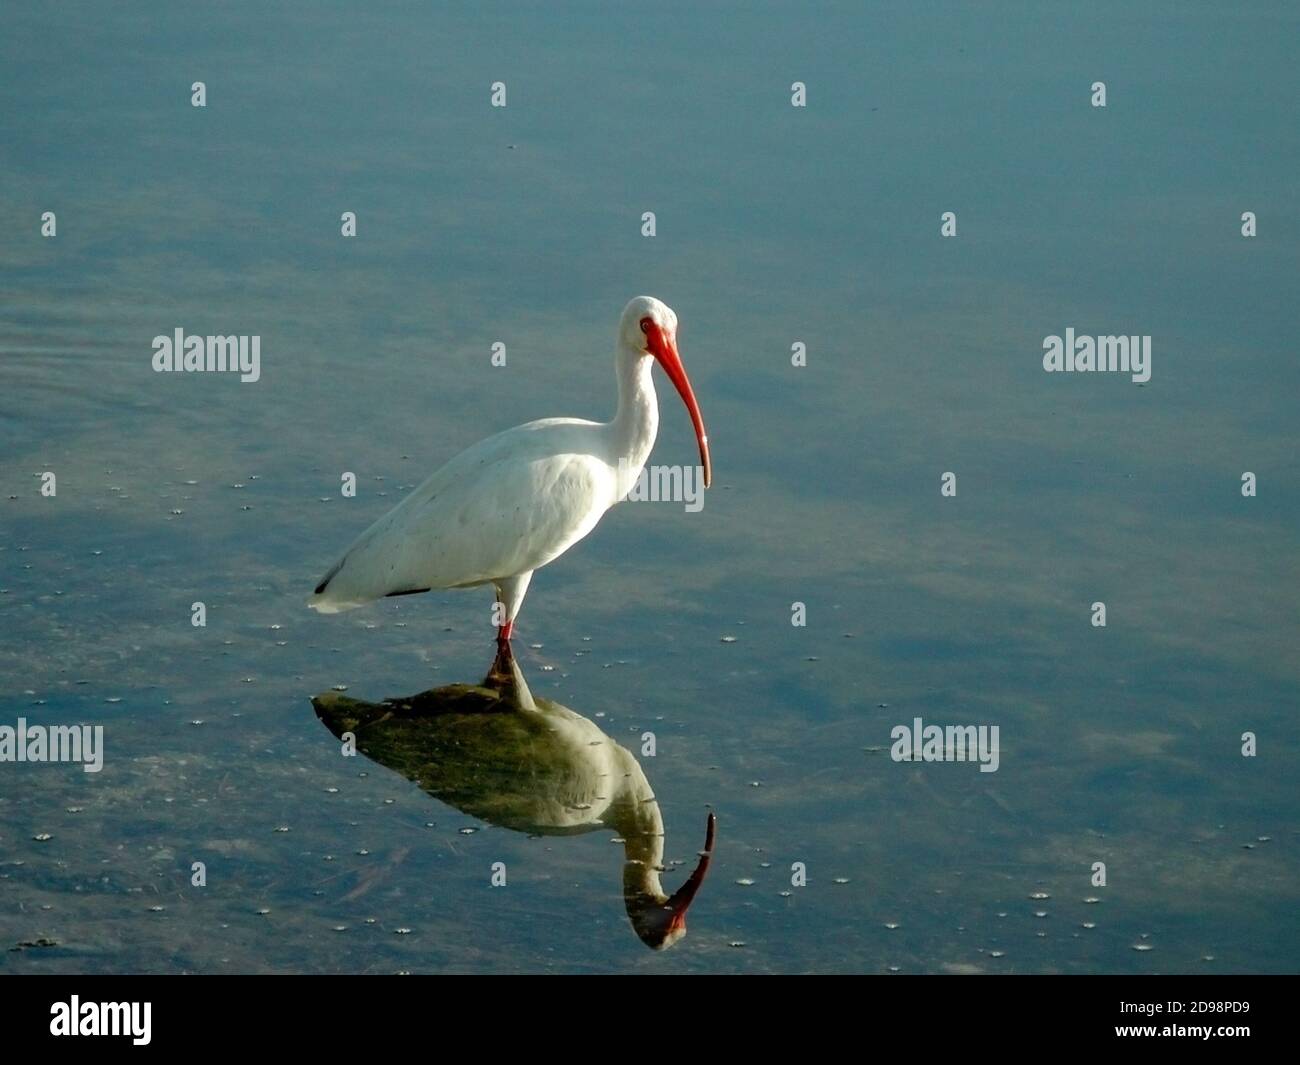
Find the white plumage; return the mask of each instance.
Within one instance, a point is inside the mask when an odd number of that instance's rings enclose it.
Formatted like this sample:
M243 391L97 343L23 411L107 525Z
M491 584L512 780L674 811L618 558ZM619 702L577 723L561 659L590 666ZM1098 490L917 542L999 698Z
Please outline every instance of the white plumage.
M676 314L652 297L637 297L623 311L616 352L619 403L615 418L606 424L571 418L550 418L528 423L485 439L453 458L360 536L319 583L308 605L325 614L346 610L386 596L493 583L505 609L498 639L508 642L533 571L556 558L593 529L606 510L624 496L647 460L657 434L658 410L650 370L653 361L659 361L686 403L697 433L706 486L711 478L708 444L699 410L676 348Z

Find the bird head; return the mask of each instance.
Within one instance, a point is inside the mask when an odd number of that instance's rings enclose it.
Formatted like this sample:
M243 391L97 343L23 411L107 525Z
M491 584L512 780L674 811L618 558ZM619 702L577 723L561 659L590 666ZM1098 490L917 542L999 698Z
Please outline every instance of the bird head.
M686 935L686 914L704 879L710 864L715 841L716 817L710 812L707 822L705 848L700 853L697 866L686 882L670 897L658 888L657 876L647 879L647 870L634 870L631 863L625 869L625 905L632 924L639 938L652 949L661 950L670 947Z
M625 346L657 361L681 397L691 418L700 452L705 488L711 483L711 463L708 440L699 406L681 360L677 344L678 319L674 311L655 297L640 296L631 300L624 310L620 326L620 337Z

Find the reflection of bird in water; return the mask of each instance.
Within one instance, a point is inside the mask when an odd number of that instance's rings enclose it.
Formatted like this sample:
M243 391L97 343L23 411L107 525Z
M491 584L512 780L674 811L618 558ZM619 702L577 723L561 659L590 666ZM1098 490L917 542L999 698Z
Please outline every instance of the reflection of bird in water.
M631 753L603 733L592 721L553 701L533 698L518 666L509 654L501 654L482 686L454 685L376 704L357 701L332 692L312 699L318 717L335 736L354 733L358 751L409 778L439 800L494 825L526 833L555 836L613 828L625 843L623 890L628 916L639 937L651 948L668 948L686 934L686 913L708 870L715 833L715 817L708 816L706 843L697 866L684 885L669 897L660 883L665 836L662 814L645 774Z

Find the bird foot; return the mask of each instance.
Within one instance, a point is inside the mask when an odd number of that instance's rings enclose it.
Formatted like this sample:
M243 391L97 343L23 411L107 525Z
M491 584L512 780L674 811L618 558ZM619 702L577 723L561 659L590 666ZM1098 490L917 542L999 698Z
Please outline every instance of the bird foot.
M513 682L514 676L514 662L512 648L508 638L502 638L498 635L496 656L485 680L486 686L499 688Z

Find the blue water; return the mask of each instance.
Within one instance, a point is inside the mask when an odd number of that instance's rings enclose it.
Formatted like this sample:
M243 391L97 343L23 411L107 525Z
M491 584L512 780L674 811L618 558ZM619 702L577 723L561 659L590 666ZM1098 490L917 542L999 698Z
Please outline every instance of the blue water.
M646 6L294 7L61 4L0 14L0 723L102 724L105 768L0 763L0 947L0 970L33 971L744 971L1235 972L1297 970L1298 682L1295 283L1299 239L1294 6L1101 5L1070 12L1019 5ZM492 652L483 590L396 599L336 618L309 614L303 599L347 542L443 461L486 434L538 416L613 413L612 347L619 308L639 292L668 301L712 441L715 481L699 514L670 503L626 504L534 580L516 641L528 682L636 753L651 728L658 752L640 760L663 811L670 891L694 862L707 810L718 814L717 852L682 943L649 952L627 924L613 832L536 839L462 814L376 762L343 760L309 700L336 685L371 701L483 677ZM261 380L152 372L152 338L175 330L261 336ZM1152 377L1043 373L1042 339L1066 330L1152 336ZM891 728L923 721L1000 727L1000 768L892 760ZM658 464L695 461L687 415L661 380ZM357 212L357 238L340 237L341 212ZM807 83L808 107L790 106L791 82ZM506 82L508 107L489 106L492 82ZM957 237L940 237L942 212L956 212Z

